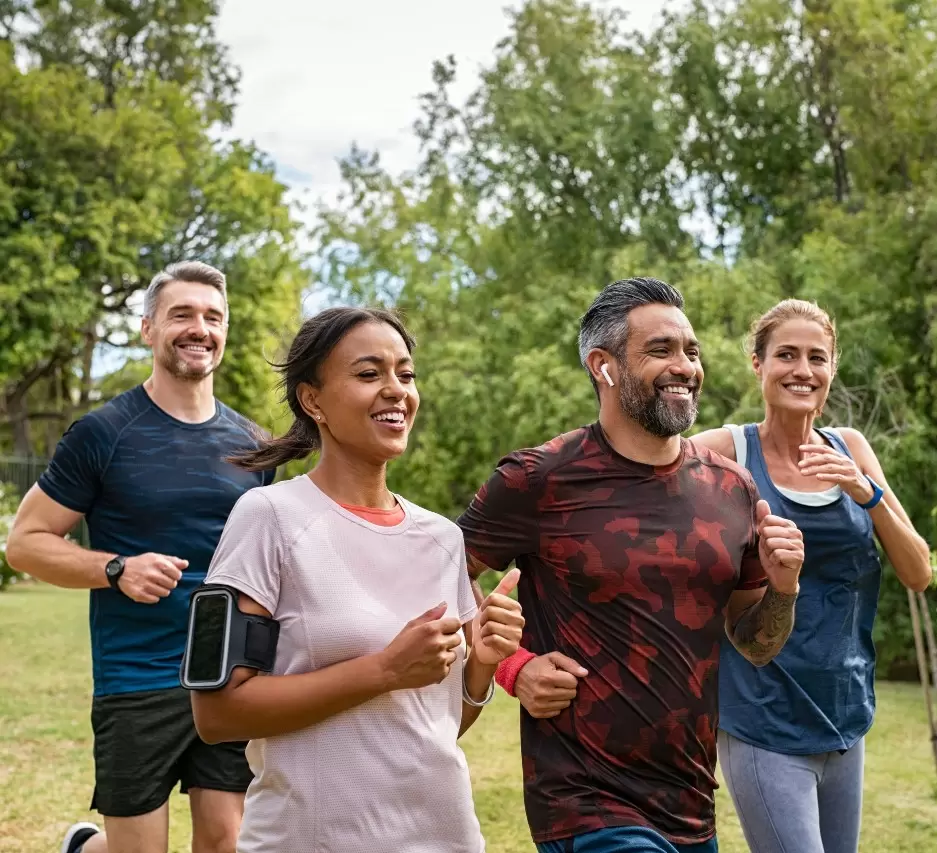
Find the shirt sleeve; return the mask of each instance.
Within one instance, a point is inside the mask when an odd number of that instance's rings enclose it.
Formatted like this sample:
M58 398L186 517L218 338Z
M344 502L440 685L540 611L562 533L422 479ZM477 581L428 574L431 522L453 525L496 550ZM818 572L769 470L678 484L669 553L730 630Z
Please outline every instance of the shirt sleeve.
M535 470L536 451L521 451L504 457L486 483L481 487L464 513L456 521L462 530L467 553L487 567L496 571L503 571L519 556L535 552L538 544L539 516L539 488L536 477L531 475L531 469ZM470 569L471 575L476 576L481 572Z
M458 604L460 623L464 624L475 618L478 608L467 567L467 562L464 548L460 548L458 553L459 571Z
M279 601L281 574L283 562L283 542L275 509L262 487L255 487L244 494L237 502L229 515L206 575L206 582L229 585L253 599L275 617Z
M46 469L39 477L38 484L42 491L52 499L68 509L83 514L89 512L100 494L103 475L109 461L113 443L106 429L94 415L86 415L72 423L58 442L54 453Z
M759 552L759 538L757 533L756 516L756 507L759 497L755 483L749 480L744 480L748 497L748 504L750 519L748 538L743 551L741 562L739 581L736 588L742 590L756 589L765 586L768 582L761 560Z

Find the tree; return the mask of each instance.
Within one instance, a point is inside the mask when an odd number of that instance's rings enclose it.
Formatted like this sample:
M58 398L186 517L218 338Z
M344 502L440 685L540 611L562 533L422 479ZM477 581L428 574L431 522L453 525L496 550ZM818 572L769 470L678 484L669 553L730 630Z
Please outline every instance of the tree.
M0 21L7 16L15 43L22 49L33 67L63 66L82 70L88 78L101 83L105 106L112 107L120 91L144 88L154 79L173 84L193 100L197 109L209 121L231 124L240 72L228 61L227 50L216 38L215 23L220 8L217 0L34 0L15 0L5 17L0 6Z
M929 380L935 364L934 193L937 174L937 115L919 106L932 100L937 80L934 3L896 3L889 0L813 0L792 4L778 0L748 0L734 5L699 1L686 15L672 14L656 38L659 64L669 69L670 103L675 122L684 128L682 161L718 236L716 250L764 264L779 287L762 305L766 309L775 295L794 295L818 301L837 318L843 352L837 385L828 412L831 421L860 427L885 461L886 471L919 530L934 543L937 535L930 484L937 475L937 397ZM883 664L909 657L911 632L904 592L891 572L886 572L877 631Z
M690 243L677 226L680 210L666 191L667 171L677 140L656 108L660 82L640 44L626 41L622 17L595 13L567 0L528 4L512 17L512 34L498 46L495 62L463 109L453 105L450 92L456 71L453 61L437 62L416 131L425 154L418 168L396 180L383 171L378 157L354 150L342 165L347 191L339 207L323 211L324 228L320 234L323 283L343 298L393 303L407 315L420 342L420 361L433 367L424 381L422 412L407 463L394 470L395 486L411 489L441 511L454 512L466 504L498 455L519 444L540 440L563 425L592 419L596 400L579 364L575 329L569 320L586 309L597 285L610 277L615 256L629 246L642 246L654 257Z
M437 63L415 132L424 152L418 168L397 177L384 172L378 154L354 150L343 165L347 193L336 208L325 210L320 239L323 283L343 299L392 303L406 312L420 342L418 362L423 403L409 453L393 470L394 487L450 516L460 512L502 453L576 427L595 415L594 395L579 363L575 335L578 318L602 284L633 274L655 274L679 285L704 348L707 378L697 429L761 418L762 403L743 347L751 320L788 295L814 299L836 316L844 357L827 413L831 422L856 425L871 439L920 531L937 542L931 484L937 476L937 405L930 380L935 364L933 229L937 115L920 109L937 86L937 4L860 0L699 2L669 16L649 39L628 31L620 16L569 0L533 0L511 15L511 30L464 105L454 105L449 93L457 70L452 60ZM882 665L908 658L910 647L904 597L892 573L886 572L879 637Z
M67 3L40 0L0 5L0 24L7 39L0 44L0 291L11 308L0 319L2 409L14 450L20 454L48 452L71 418L88 406L95 391L91 364L102 348L133 347L137 342L136 306L151 276L168 262L193 256L217 265L229 274L233 315L244 323L234 325L219 384L222 392L249 414L266 419L272 379L257 361L279 342L271 336L297 320L305 278L297 245L298 226L269 160L251 145L216 142L212 130L230 120L238 78L213 34L217 3L198 0L135 2L128 0L84 0ZM41 419L50 426L43 437L31 428Z
M127 291L108 285L133 273L141 245L159 239L164 226L172 176L181 163L173 125L143 105L122 103L107 111L96 110L98 85L79 72L57 67L24 74L17 70L8 47L0 54L0 156L5 166L0 179L0 264L5 310L0 319L0 374L5 380L4 408L12 422L16 451L29 452L29 393L39 381L53 377L64 365L81 357L96 343L95 324L104 312L126 308ZM165 99L167 93L155 90L152 96ZM86 388L91 376L83 377Z

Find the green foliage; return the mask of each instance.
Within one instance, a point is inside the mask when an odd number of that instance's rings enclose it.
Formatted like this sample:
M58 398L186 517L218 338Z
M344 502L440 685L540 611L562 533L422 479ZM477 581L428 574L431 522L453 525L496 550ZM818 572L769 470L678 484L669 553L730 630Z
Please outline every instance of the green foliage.
M17 42L33 63L42 66L60 65L80 70L89 77L101 81L109 98L119 90L143 88L153 78L167 82L193 99L208 120L230 123L239 75L227 60L227 49L217 41L214 29L220 5L216 0L95 0L24 0L14 0L21 10Z
M127 388L120 380L138 381L140 372L133 364L106 381L106 390L96 388L90 371L96 351L138 345L138 307L141 293L157 270L174 261L193 257L218 266L228 275L233 326L217 389L229 403L266 423L272 420L271 377L262 356L278 346L282 329L296 326L307 279L298 247L298 224L270 160L253 146L236 141L218 142L216 130L230 120L238 79L214 33L217 3L206 0L149 0L139 3L37 1L0 5L0 26L10 37L0 41L0 293L5 309L0 319L0 412L10 431L0 439L20 455L49 453L56 435L96 400ZM34 428L42 421L50 427L44 434Z
M5 551L7 537L19 503L19 494L11 484L0 482L0 591L21 579L21 574L15 571L6 560Z
M815 300L835 316L843 359L823 422L858 427L869 438L919 532L937 543L933 484L937 479L937 325L935 196L937 188L937 112L924 109L937 90L937 1L901 5L887 0L742 0L736 4L702 0L669 14L650 38L629 32L620 14L570 0L532 0L510 15L511 29L463 106L451 101L455 61L438 62L416 126L424 157L413 171L392 177L375 154L355 149L343 164L346 192L337 206L323 211L321 280L342 300L396 304L416 331L422 405L409 452L392 470L392 484L416 501L453 516L462 510L502 454L578 426L595 416L595 400L576 351L577 320L600 287L613 279L648 273L674 282L686 295L687 311L703 344L707 377L697 429L762 419L763 405L745 348L752 319L789 295ZM882 666L904 665L912 656L905 592L887 566L877 633Z
M650 273L679 285L703 348L707 375L697 429L762 418L763 406L744 344L751 320L787 295L814 299L836 317L842 360L824 422L858 427L868 437L919 531L937 544L933 483L937 480L937 289L937 112L922 108L937 96L937 0L909 4L883 0L699 0L670 13L649 38L630 31L621 13L571 0L531 0L510 13L510 30L464 104L451 97L458 70L451 57L436 63L415 131L423 156L412 172L391 176L376 153L353 149L342 164L345 191L336 206L322 209L317 256L320 283L338 300L396 305L416 335L421 409L408 454L391 471L391 487L450 517L459 514L503 454L584 424L596 416L595 394L578 360L577 320L602 285L617 278ZM216 0L0 0L0 364L0 413L10 428L0 439L23 453L47 451L73 415L143 379L148 363L136 356L98 384L90 380L91 357L100 347L137 345L133 306L150 277L169 261L195 256L227 271L233 324L216 388L223 399L275 431L287 428L289 414L275 397L271 367L298 325L305 275L294 215L265 155L248 144L216 141L236 104L238 74L215 36ZM888 568L876 636L883 668L908 664L911 646L905 592Z
M43 69L24 75L16 68L9 46L0 45L0 218L0 293L7 309L0 318L0 378L11 380L54 358L59 350L79 346L85 326L96 317L101 299L85 282L96 267L119 278L133 270L141 245L159 238L162 229L169 178L180 160L173 125L137 103L122 104L109 112L96 110L101 88L79 72L64 68Z

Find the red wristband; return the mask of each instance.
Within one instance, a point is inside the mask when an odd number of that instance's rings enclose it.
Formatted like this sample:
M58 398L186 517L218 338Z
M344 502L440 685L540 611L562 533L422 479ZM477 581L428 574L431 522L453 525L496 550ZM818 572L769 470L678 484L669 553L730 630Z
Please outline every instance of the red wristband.
M529 661L538 656L533 653L521 647L511 656L501 661L497 668L495 677L496 683L510 695L515 697L514 688L516 679L520 671Z

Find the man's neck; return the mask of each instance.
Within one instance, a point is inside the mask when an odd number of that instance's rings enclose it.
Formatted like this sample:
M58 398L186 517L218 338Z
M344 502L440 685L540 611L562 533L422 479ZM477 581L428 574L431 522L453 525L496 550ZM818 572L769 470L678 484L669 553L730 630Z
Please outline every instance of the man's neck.
M666 466L671 464L678 458L681 448L681 439L679 435L663 438L651 434L636 422L619 411L611 412L603 410L600 414L599 422L608 442L617 453L626 458L637 463L655 466Z
M215 415L216 407L213 391L213 376L209 375L198 381L188 381L175 378L158 369L154 369L153 373L142 385L150 398L159 408L178 420L188 423L202 423L209 420Z

